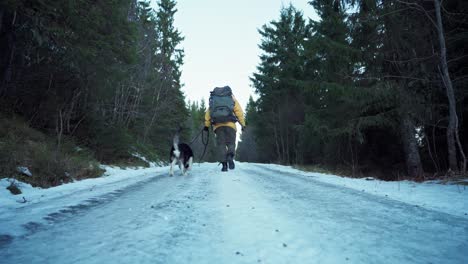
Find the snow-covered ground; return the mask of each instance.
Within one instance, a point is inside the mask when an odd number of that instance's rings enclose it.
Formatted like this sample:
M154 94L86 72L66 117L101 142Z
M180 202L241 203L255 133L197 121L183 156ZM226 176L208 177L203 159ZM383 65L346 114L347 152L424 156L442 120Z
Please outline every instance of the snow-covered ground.
M80 205L96 197L102 196L110 194L123 188L149 180L157 175L167 171L167 168L157 167L134 169L121 169L117 167L106 166L102 166L106 171L102 177L74 182L47 189L35 188L28 184L15 181L23 193L18 195L13 195L6 188L10 185L11 179L0 179L0 236L6 233L16 235L24 234L27 231L22 227L30 222L40 222L44 220L43 217L66 207ZM17 218L18 211L24 214L24 218Z
M22 195L14 196L4 189L9 183L5 180L0 181L0 259L2 263L308 263L468 263L468 192L464 186L406 182L382 182L377 180L351 179L330 175L302 172L285 166L238 163L235 171L222 174L216 164L197 164L189 176L168 177L168 167L133 170L125 170L108 167L105 177L72 183L49 189L38 189L22 185Z
M410 181L397 181L391 182L378 180L371 178L366 178L360 179L341 177L333 175L318 173L304 172L292 169L291 167L278 165L268 164L270 165L259 165L267 168L306 177L311 177L315 180L365 192L414 205L447 213L466 218L468 219L468 186L448 183L442 185L440 181L428 181L423 183L419 183Z

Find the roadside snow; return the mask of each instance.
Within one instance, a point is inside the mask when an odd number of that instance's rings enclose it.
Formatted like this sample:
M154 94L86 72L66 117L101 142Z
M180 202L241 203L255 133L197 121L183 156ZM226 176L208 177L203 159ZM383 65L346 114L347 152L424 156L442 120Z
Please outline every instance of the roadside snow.
M46 189L38 188L40 187L35 188L28 184L14 180L22 192L22 194L16 195L12 195L6 188L9 186L12 179L0 179L0 214L4 213L4 211L15 208L19 208L27 205L41 202L45 202L52 199L56 199L74 193L85 190L91 191L89 196L93 196L112 191L116 189L121 188L134 183L155 174L164 169L156 167L132 169L123 169L110 166L102 166L106 171L102 177L77 181ZM83 194L82 198L86 199L90 197ZM23 196L27 202L24 204Z
M133 153L132 155L137 158L141 159L142 160L150 165L150 167L159 167L164 166L164 162L154 162L149 160L145 157L142 155L138 153Z
M12 179L0 179L0 221L5 228L9 229L14 233L21 233L20 226L32 221L40 221L41 218L48 213L56 211L63 207L77 205L87 201L89 199L112 192L154 177L167 170L167 168L158 167L127 169L109 166L100 166L107 171L101 177L77 181L46 189L38 188L22 182L15 181L23 193L18 195L13 195L6 188L9 186ZM30 210L29 218L17 220L14 216L19 210Z
M18 168L17 166L17 171L24 175L31 177L33 176L29 169L29 168L21 166L19 166Z
M466 185L460 185L440 184L436 181L431 181L420 183L409 181L388 182L375 179L369 180L363 179L341 177L336 175L308 172L300 171L289 166L285 166L270 164L258 164L260 167L273 169L287 173L291 173L299 176L308 177L312 177L316 180L361 191L422 207L466 218L468 218L468 190Z

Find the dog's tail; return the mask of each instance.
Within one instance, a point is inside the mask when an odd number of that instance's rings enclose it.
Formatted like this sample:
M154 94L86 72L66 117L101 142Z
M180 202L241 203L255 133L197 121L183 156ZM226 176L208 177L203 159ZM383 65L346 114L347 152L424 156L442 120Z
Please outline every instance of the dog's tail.
M178 150L179 141L180 133L182 129L180 126L179 128L174 136L173 141L173 145L175 150Z

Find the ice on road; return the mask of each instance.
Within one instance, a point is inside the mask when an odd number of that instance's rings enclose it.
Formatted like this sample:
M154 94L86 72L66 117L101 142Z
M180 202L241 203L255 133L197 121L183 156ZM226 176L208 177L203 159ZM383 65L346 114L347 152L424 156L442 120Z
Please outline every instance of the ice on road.
M196 165L190 175L169 177L167 172L160 172L155 176L133 184L122 189L95 197L79 205L67 206L45 216L43 222L30 222L22 227L28 232L20 235L8 235L8 230L0 229L0 263L468 263L468 219L463 217L406 203L321 181L291 172L277 170L273 167L240 163L234 171L221 173L215 164ZM32 205L18 211L17 217L23 219L36 208Z

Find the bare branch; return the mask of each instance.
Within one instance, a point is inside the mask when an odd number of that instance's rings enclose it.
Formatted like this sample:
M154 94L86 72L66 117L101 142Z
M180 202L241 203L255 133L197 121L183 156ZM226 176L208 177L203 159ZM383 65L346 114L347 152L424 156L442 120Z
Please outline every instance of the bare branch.
M406 60L391 60L385 59L385 61L399 63L416 62L430 59L436 56L436 54L431 55L426 57L423 57L419 58L419 57Z
M424 12L426 16L430 21L436 28L438 27L437 24L427 11L423 7L416 3L412 3L400 0L395 0L398 2L402 4L405 4L409 6L413 9Z
M467 14L465 13L460 13L450 12L446 9L445 8L443 5L443 0L441 2L441 7L442 11L445 11L443 12L449 15L459 15L464 16Z
M468 57L468 55L465 55L455 58L452 59L447 61L448 64L464 58L467 57Z

